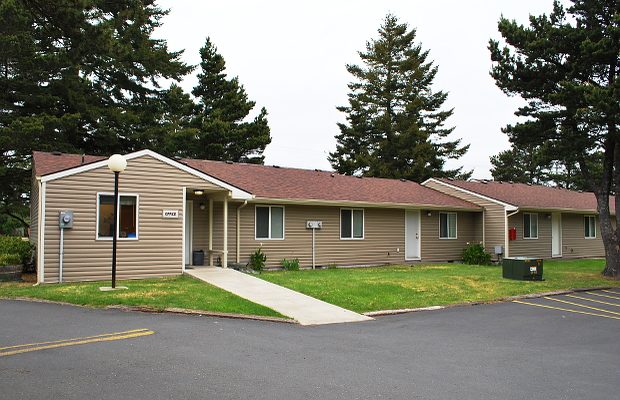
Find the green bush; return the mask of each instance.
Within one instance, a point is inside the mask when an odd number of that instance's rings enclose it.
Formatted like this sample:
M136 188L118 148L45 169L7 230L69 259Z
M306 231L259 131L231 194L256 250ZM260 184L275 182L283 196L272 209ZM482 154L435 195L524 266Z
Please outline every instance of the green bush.
M287 270L292 271L298 271L299 269L299 260L300 259L296 258L292 260L290 260L284 259L280 260L280 264Z
M267 259L266 254L262 253L261 248L263 246L259 246L259 247L254 253L250 254L252 268L256 271L262 271L265 265L266 259Z
M20 264L20 263L26 267L30 266L32 262L34 246L29 242L19 237L0 236L0 255L5 256L0 259L0 262L9 262L9 264L3 264L5 265ZM18 260L15 264L14 260Z
M468 247L463 251L462 255L462 259L464 263L471 265L489 265L491 260L491 254L485 252L484 247L480 244L475 243L473 244L468 244Z

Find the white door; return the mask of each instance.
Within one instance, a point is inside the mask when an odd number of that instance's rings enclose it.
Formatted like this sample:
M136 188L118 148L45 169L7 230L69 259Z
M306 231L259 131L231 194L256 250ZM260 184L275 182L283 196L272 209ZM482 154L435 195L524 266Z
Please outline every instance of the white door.
M186 203L184 217L184 253L185 265L192 265L192 254L193 232L193 200L187 200Z
M421 260L420 247L420 210L416 211L406 211L405 232L405 260Z
M552 213L552 217L551 221L552 225L552 257L562 257L562 240L561 217L561 213Z

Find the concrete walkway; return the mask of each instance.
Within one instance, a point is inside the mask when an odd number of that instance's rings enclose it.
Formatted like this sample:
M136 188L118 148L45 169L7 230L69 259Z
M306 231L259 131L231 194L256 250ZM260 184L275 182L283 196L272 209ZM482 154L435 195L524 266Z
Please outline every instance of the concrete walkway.
M300 325L312 325L367 321L373 318L350 311L294 291L232 269L226 269L215 267L201 267L185 270L186 274L216 286L255 303L263 305L296 320Z

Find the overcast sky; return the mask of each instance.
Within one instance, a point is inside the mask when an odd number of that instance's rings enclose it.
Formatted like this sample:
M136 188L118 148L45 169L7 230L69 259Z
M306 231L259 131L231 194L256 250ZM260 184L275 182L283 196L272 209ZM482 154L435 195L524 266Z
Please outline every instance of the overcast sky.
M416 43L430 51L429 58L439 69L432 90L450 93L443 109L455 108L446 125L456 127L449 140L461 138L463 144L471 144L469 152L458 160L449 162L447 168L454 168L463 165L466 170L474 170L474 178L491 178L489 156L509 148L507 137L499 129L518 120L513 113L523 101L503 94L489 75L491 63L487 46L490 38L500 39L497 23L501 15L527 25L529 15L550 14L553 0L376 0L372 1L354 0L238 0L216 1L194 0L157 0L157 4L171 13L162 19L163 26L152 36L167 40L170 51L184 50L183 61L193 65L200 63L199 51L208 36L225 60L229 78L237 76L251 100L256 101L256 113L262 106L267 109L272 141L265 151L265 164L289 167L331 169L327 156L336 149L337 122L345 122L345 114L337 111L336 106L348 106L348 85L354 78L346 70L346 64L362 65L357 51L365 51L366 41L378 38L377 32L386 14L391 13L417 31ZM197 84L195 73L183 81L181 85L187 93Z

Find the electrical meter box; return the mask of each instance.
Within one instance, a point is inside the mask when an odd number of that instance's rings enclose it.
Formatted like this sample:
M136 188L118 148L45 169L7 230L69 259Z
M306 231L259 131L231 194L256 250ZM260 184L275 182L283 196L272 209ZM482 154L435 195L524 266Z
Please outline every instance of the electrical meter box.
M60 211L59 214L59 225L61 229L70 228L74 227L73 226L73 211Z

